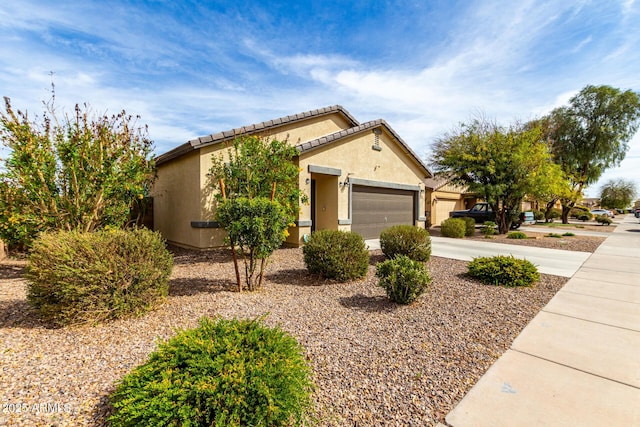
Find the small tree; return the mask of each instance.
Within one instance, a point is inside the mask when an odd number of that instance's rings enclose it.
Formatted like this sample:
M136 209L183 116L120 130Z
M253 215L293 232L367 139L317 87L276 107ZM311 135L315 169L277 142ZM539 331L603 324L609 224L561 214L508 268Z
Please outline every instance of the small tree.
M526 195L539 191L557 181L562 179L559 167L551 162L551 158L548 148L543 139L541 127L517 126L505 128L493 123L482 120L475 120L469 124L462 124L460 128L437 140L433 148L432 162L436 171L446 173L453 178L453 182L467 186L470 192L478 194L490 205L495 214L500 234L506 234L513 220L517 217L521 203Z
M637 194L635 183L632 181L621 179L616 180L608 180L601 189L600 196L600 202L601 206L611 209L625 209L629 207Z
M296 148L288 145L286 141L270 140L256 136L243 136L235 139L228 149L212 157L212 167L209 174L218 203L217 218L229 234L228 239L233 253L238 289L243 290L236 258L238 251L245 264L245 282L251 291L261 286L265 266L269 256L281 245L287 235L287 227L293 226L298 213L300 200L306 201L306 197L299 188L298 181L299 170L295 162L298 152ZM260 266L256 277L256 266Z
M132 207L147 194L155 175L155 163L150 157L153 142L147 138L147 128L137 126L136 119L124 112L110 116L94 116L86 104L82 107L76 104L74 116L58 117L50 103L45 112L41 124L31 121L27 113L13 110L9 99L5 97L5 111L0 112L0 136L5 146L11 150L0 176L0 237L12 246L28 247L39 231L66 230L91 231L108 226L122 227L129 220Z
M278 202L262 197L251 198L237 197L227 200L218 206L217 216L218 220L227 231L234 250L236 246L245 266L245 282L248 289L252 291L260 287L262 283L266 261L271 255L283 242L286 238L288 225L284 211ZM241 291L242 287L239 282L238 286Z
M284 209L289 223L293 223L298 215L300 201L307 202L307 196L300 190L298 181L299 169L295 162L299 152L295 147L289 145L287 141L271 140L257 136L250 135L236 138L228 148L221 153L212 155L212 166L210 170L211 184L216 192L217 202L223 201L222 193L219 180L223 180L227 198L245 197L250 199L256 197L272 198L273 183L277 183L273 199L279 202Z

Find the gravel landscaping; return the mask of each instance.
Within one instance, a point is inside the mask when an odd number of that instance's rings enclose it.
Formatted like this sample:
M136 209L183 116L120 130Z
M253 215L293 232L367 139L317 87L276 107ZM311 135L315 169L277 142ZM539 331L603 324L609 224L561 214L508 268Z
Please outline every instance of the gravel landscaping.
M174 248L175 262L168 299L160 309L141 318L117 321L97 326L54 328L42 323L25 301L25 281L21 277L24 261L3 261L0 265L0 405L0 425L23 426L50 426L103 425L110 410L106 400L115 382L137 365L144 362L159 340L172 336L175 330L194 327L201 316L252 318L264 315L266 324L279 324L303 344L314 371L319 425L353 426L434 425L445 416L510 344L522 329L560 288L566 282L566 278L544 275L535 288L512 289L481 285L466 276L466 262L434 258L427 264L433 278L431 291L409 306L399 306L389 301L381 288L376 286L375 263L385 259L379 251L373 251L367 279L344 284L327 282L309 276L304 266L301 249L281 249L276 252L268 269L265 285L261 291L241 294L233 291L234 273L228 251L195 252Z

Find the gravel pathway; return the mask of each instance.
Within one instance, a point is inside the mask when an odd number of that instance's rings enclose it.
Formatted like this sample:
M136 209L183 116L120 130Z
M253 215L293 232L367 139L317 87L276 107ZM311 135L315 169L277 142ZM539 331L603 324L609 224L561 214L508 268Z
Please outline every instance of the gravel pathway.
M25 301L25 282L21 277L24 261L3 261L0 267L0 426L53 426L104 425L109 411L107 400L115 382L137 365L144 362L159 340L171 337L175 330L194 327L201 316L212 316L252 318L266 314L266 324L280 324L303 344L313 367L317 389L315 395L321 425L352 426L429 426L441 421L488 368L509 346L515 337L567 280L563 278L544 275L536 288L508 289L481 285L465 276L466 263L434 257L428 264L433 280L430 292L410 306L398 306L387 299L382 288L376 286L374 263L384 259L380 251L373 251L367 279L344 284L321 281L307 275L300 249L281 249L274 254L262 291L240 294L232 291L234 272L227 251L196 252L174 249L176 263L172 277L169 298L160 309L141 318L118 321L94 327L51 328L41 322Z

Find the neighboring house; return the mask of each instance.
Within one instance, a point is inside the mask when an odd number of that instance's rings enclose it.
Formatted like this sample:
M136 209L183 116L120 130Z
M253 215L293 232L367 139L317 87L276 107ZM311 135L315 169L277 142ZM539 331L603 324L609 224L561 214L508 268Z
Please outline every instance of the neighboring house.
M580 202L579 204L583 206L587 207L591 209L595 208L600 207L600 198L583 198Z
M222 246L225 234L215 221L215 202L209 177L212 155L222 153L237 136L254 135L288 141L298 149L299 187L309 196L310 204L301 204L296 227L291 228L287 244L300 246L305 236L316 230L335 229L355 231L367 238L377 238L383 229L396 224L412 224L424 227L424 181L432 175L425 164L383 119L360 123L342 106L336 105L206 136L192 140L156 158L158 168L156 181L152 190L154 219L154 228L160 231L169 242L182 246L202 249Z
M438 226L449 217L449 212L456 210L461 210L470 209L478 200L477 196L467 192L467 188L459 185L452 184L449 178L443 176L439 176L434 178L429 178L425 180L426 194L426 215L430 221L430 225Z

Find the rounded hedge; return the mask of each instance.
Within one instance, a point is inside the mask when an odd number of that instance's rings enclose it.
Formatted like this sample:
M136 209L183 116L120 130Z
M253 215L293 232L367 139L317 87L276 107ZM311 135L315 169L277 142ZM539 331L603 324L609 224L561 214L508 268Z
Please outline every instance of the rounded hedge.
M404 255L415 261L428 261L431 254L431 237L426 229L410 225L396 225L383 230L380 235L380 241L381 249L385 256L392 259L400 255Z
M441 232L442 236L446 237L459 238L464 238L466 231L466 222L461 218L448 218L441 223Z
M528 239L528 237L526 233L518 231L514 231L516 232L509 232L507 236L507 238L512 239Z
M110 397L114 412L109 419L112 426L238 426L279 426L302 425L308 420L311 407L311 370L306 361L303 350L296 340L281 329L264 326L260 320L214 320L203 318L198 328L184 331L158 346L158 350L151 354L148 361L124 377Z
M497 225L495 222L491 221L485 221L481 229L482 234L487 238L494 235L498 233L496 229Z
M37 309L43 318L58 324L69 324L92 323L143 314L160 304L168 292L168 281L173 265L173 259L160 234L144 229L131 230L112 230L89 233L60 231L40 234L34 243L30 252L25 276L27 280L27 301Z
M321 230L313 233L303 247L304 261L310 273L319 275L325 278L341 281L347 281L361 278L366 276L369 263L369 252L362 237L356 233L334 230Z
M613 221L607 216L605 215L597 215L595 218L596 222L600 223L602 225L608 225L612 224Z
M470 275L478 279L483 283L493 285L498 285L510 287L523 286L532 286L539 280L540 276L538 271L534 264L527 260L522 259L518 259L512 256L495 256L493 257L484 257L474 258L468 265L468 270Z
M474 236L476 223L475 219L470 217L464 217L462 218L465 222L465 226L466 226L465 232L465 236L469 237Z
M420 262L412 260L408 257L404 255L399 255L395 259L391 259L378 264L376 267L376 275L379 279L378 285L384 288L389 298L396 303L404 304L408 304L414 301L428 289L431 278L424 264Z

